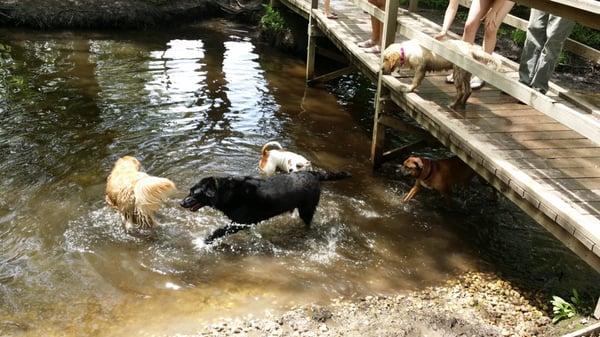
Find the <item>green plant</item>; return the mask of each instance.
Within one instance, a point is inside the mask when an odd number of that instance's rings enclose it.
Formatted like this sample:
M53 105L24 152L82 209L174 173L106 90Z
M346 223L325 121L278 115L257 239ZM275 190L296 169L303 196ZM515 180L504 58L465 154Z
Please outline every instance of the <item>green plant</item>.
M264 29L273 31L274 32L282 32L285 28L285 21L282 16L280 12L279 12L270 5L265 5L266 9L265 13L259 22Z
M553 296L551 303L553 306L553 317L552 322L556 323L564 319L570 318L574 317L577 313L577 307L581 305L581 300L577 291L573 288L573 296L569 297L572 303L570 303L558 296Z
M514 42L518 45L523 45L525 41L526 37L526 32L518 29L514 29L511 35L512 38Z

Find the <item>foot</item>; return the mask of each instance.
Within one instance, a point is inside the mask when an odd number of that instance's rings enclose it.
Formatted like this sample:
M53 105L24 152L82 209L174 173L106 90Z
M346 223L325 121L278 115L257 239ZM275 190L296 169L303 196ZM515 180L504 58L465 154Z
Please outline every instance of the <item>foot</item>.
M327 18L330 19L338 19L338 18L337 14L332 12L333 13L326 14L328 13L325 13Z
M380 47L380 46L376 44L369 48L364 49L364 52L367 53L379 54L381 52Z
M359 42L357 45L361 48L370 48L374 46L375 44L375 42L370 39L367 40L362 42Z
M470 85L471 89L476 90L480 89L484 86L485 82L478 77L477 76L473 76L470 81Z
M454 73L450 74L446 77L445 82L449 84L453 84L454 82L453 74Z

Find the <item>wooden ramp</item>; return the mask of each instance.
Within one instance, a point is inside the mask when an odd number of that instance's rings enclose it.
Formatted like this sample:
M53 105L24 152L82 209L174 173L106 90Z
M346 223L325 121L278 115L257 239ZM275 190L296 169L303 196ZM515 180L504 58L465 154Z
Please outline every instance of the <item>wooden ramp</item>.
M412 74L407 73L398 78L379 75L380 55L366 54L356 44L370 37L370 17L365 11L383 17L382 11L370 7L359 0L333 2L339 18L335 20L327 19L319 9L311 9L311 2L307 0L279 0L285 5L297 13L309 18L309 36L323 36L332 41L354 67L379 84L387 93L383 99L390 99L487 180L600 273L600 123L597 118L564 100L556 94L545 96L517 83L516 64L506 59L500 75L473 61L467 60L462 55L445 52L450 60L500 88L488 84L481 90L472 92L465 111L457 113L446 108L455 93L454 86L444 83L444 74L428 75L416 93L403 93L402 88L412 80ZM384 36L384 41L402 41L408 37L416 39L434 52L442 46L429 37L438 32L440 27L415 14L400 9L398 17L398 29L392 38ZM392 111L376 111L375 128L394 127L396 120ZM314 60L309 42L308 78L313 77L311 64Z

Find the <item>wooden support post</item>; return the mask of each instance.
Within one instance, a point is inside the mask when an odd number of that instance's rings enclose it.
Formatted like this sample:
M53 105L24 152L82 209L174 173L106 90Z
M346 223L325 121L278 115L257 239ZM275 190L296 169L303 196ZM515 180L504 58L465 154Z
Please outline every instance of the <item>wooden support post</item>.
M379 117L382 113L383 103L382 96L387 96L387 90L383 85L382 77L383 75L381 71L379 71L377 85L377 89L375 99L375 108L371 154L370 158L374 168L379 167L382 162L385 138L385 131L384 126L379 124ZM382 46L382 51L381 56L383 59L383 50L395 40L399 0L387 0L385 8L385 13L383 25Z
M415 12L418 8L418 0L409 0L409 2L408 11L413 12Z
M279 0L270 0L269 3L269 4L272 8L276 8L280 6L280 4Z
M314 78L315 57L316 41L316 32L318 28L314 20L315 20L312 9L318 8L318 0L311 0L311 11L309 12L308 35L307 59L306 64L306 81L308 82Z
M317 83L323 83L353 72L354 70L353 66L348 66L323 75L318 76L314 77L310 80L307 81L307 85L311 86Z
M593 316L597 319L600 320L600 298L599 298L597 303L596 306Z

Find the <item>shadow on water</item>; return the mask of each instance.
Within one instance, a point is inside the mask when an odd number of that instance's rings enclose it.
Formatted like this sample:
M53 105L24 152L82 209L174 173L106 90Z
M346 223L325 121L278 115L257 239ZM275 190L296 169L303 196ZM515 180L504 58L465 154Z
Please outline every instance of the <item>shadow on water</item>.
M549 287L554 278L589 286L598 277L507 201L491 205L477 188L459 197L468 201L455 209L443 208L437 194L424 192L408 206L399 202L411 182L391 174L373 175L368 160L373 88L354 74L324 88L304 88L304 63L254 42L248 28L219 20L166 32L96 33L36 33L1 31L11 51L2 54L0 150L2 155L0 193L0 334L93 335L163 334L193 332L197 324L217 316L281 310L295 303L328 301L332 297L405 291L439 283L468 271L485 270L500 271L534 288ZM177 201L200 177L216 174L256 174L261 145L274 139L309 158L317 167L350 170L352 180L325 183L322 198L311 229L306 230L296 214L278 216L208 247L202 243L207 234L229 222L218 212L207 208L193 214L177 207ZM172 178L181 190L160 212L156 237L146 240L124 234L117 215L104 205L104 181L115 159L126 154L136 155L150 174Z

